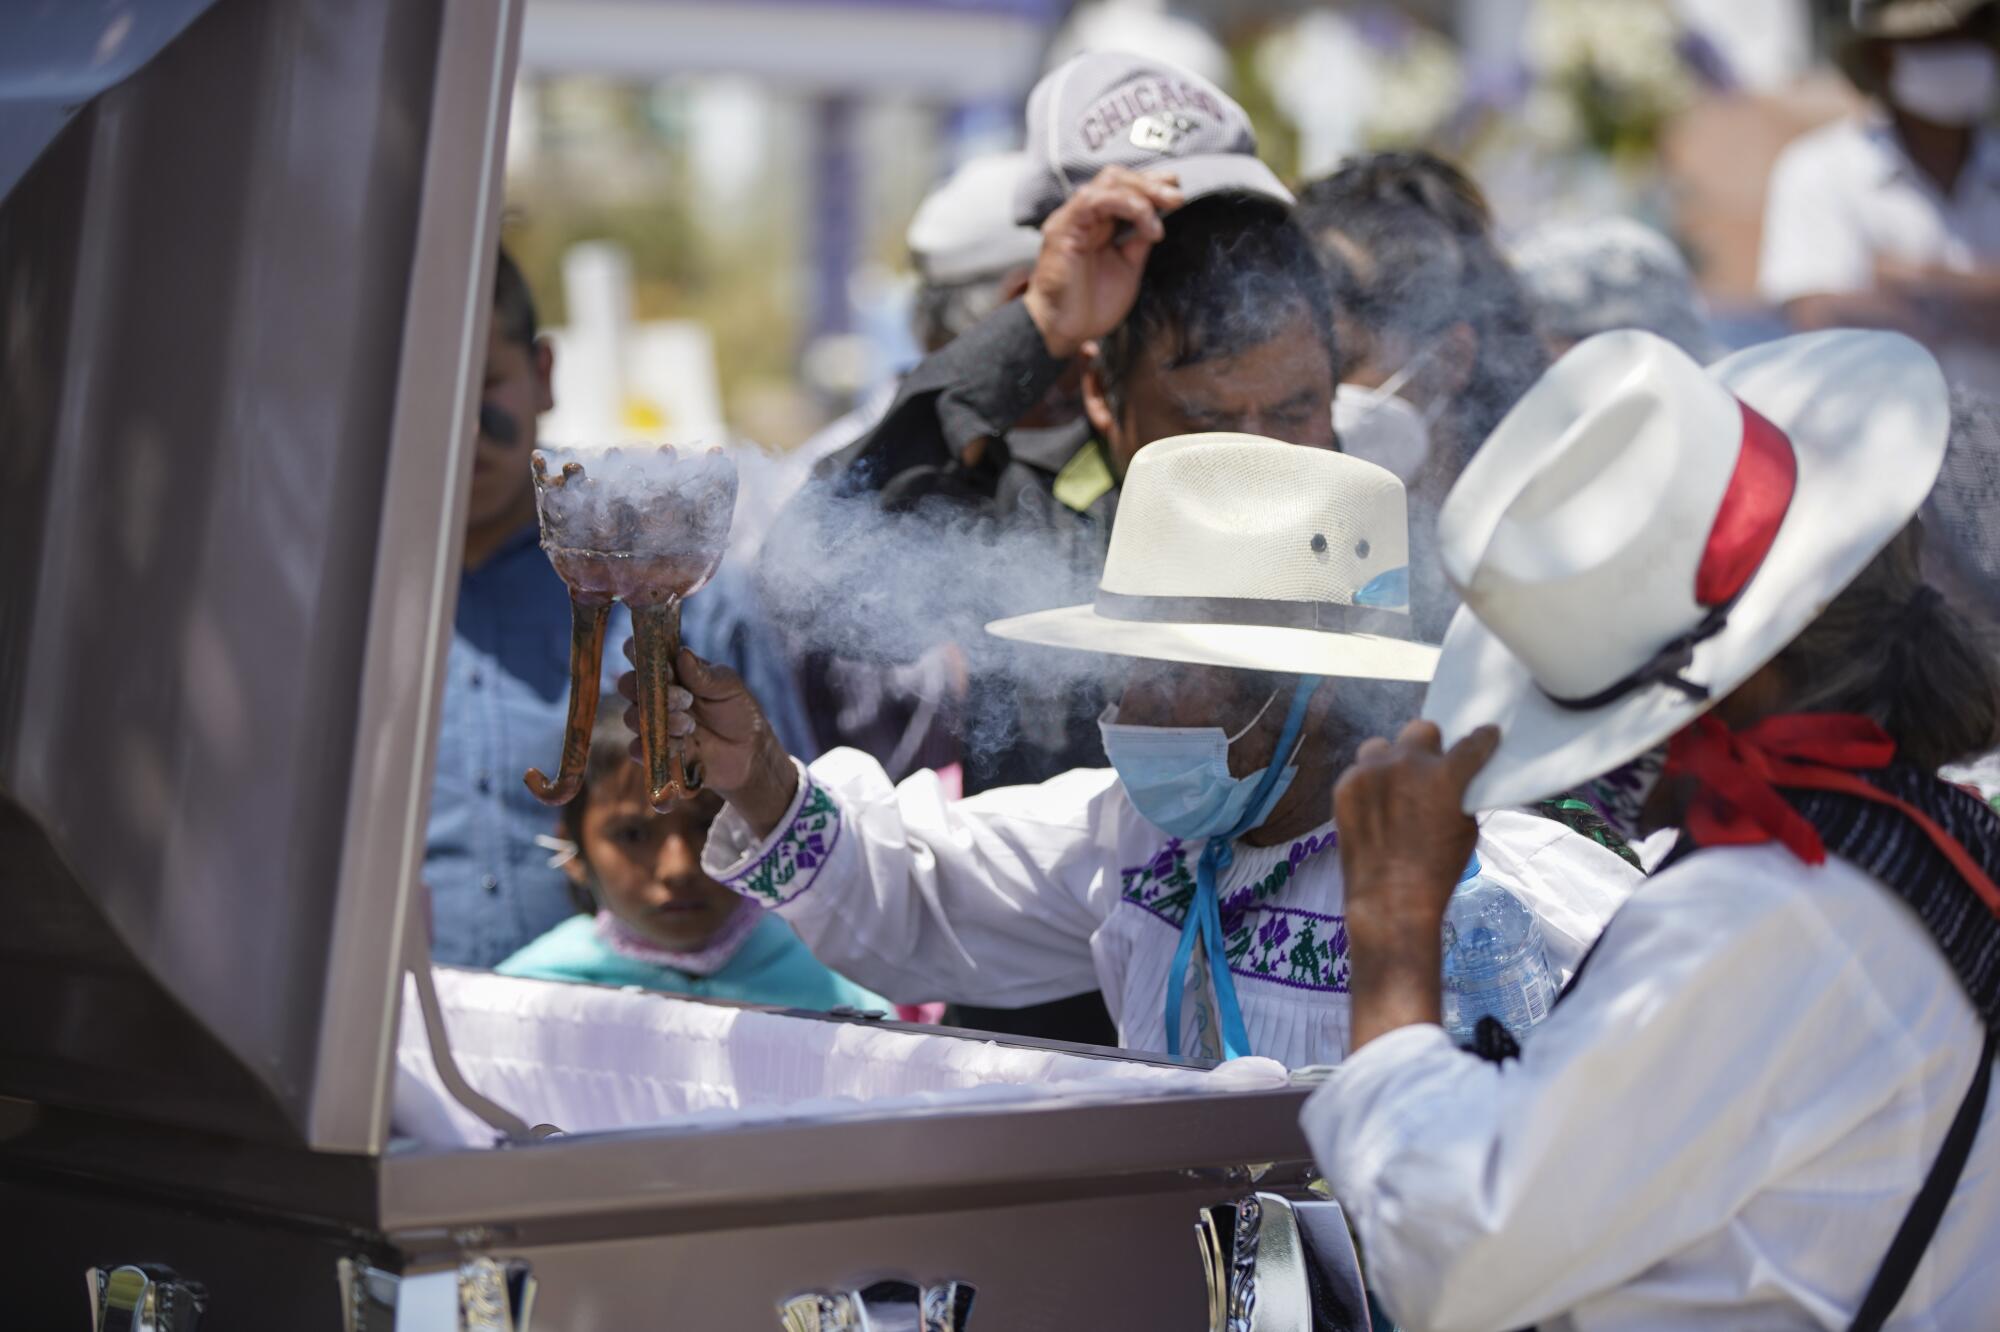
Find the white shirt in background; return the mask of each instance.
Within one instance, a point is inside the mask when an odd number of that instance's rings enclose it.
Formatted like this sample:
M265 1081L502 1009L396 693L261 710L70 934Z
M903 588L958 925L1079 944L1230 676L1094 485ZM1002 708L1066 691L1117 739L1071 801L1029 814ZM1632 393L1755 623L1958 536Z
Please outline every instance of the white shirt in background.
M2000 137L1981 129L1953 191L1947 196L1905 154L1887 117L1878 112L1837 121L1802 136L1784 150L1772 171L1766 201L1758 279L1759 294L1776 306L1811 295L1860 293L1875 288L1877 261L1936 266L1961 272L2000 267ZM1964 338L1933 347L1951 380L1990 393L2000 393L2000 350Z
M1367 1255L1371 1285L1406 1329L1619 1330L1847 1328L1970 1085L1983 1040L1981 1021L1916 915L1869 875L1836 858L1814 869L1772 845L1701 850L1644 882L1609 927L1577 988L1523 1040L1521 1058L1498 1066L1452 1048L1436 1025L1403 1027L1371 1042L1335 1070L1304 1111L1306 1134ZM1890 1326L1900 1330L1994 1328L2000 1321L2000 1100L1994 1096L1951 1204Z
M804 768L792 810L772 835L757 843L732 809L711 828L704 864L719 880L782 914L823 963L897 1002L948 1000L998 1007L1025 1006L1100 988L1126 1048L1165 1052L1164 1004L1200 848L1165 835L1137 814L1111 769L1076 770L1038 785L998 789L953 802L929 771L893 786L874 759L842 748ZM1218 889L1224 903L1239 895L1246 908L1226 944L1252 1050L1293 1067L1337 1062L1347 1049L1349 1018L1344 893L1335 830L1330 823L1277 847L1239 845ZM1614 853L1548 819L1502 810L1483 817L1478 850L1485 873L1517 893L1542 922L1552 964L1567 973L1640 878ZM1201 1017L1208 1011L1206 972L1191 967L1184 1005L1183 1051L1203 1052Z

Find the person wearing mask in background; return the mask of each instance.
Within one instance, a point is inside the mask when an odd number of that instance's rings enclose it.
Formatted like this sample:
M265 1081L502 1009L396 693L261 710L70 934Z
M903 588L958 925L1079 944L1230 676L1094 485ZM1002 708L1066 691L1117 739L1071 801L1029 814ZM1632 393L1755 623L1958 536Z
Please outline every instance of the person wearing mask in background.
M1299 217L1328 266L1343 355L1338 420L1344 449L1394 470L1409 488L1418 542L1412 565L1419 635L1436 642L1456 606L1428 538L1437 506L1475 449L1548 362L1526 298L1492 236L1490 212L1477 186L1459 170L1426 152L1386 152L1356 158L1300 190Z
M661 814L647 802L643 771L627 757L633 737L619 717L601 720L592 739L582 792L559 811L561 837L545 839L572 886L581 910L497 966L502 975L626 986L749 1003L822 1010L841 1008L888 1011L887 1002L820 965L782 920L755 907L702 872L700 859L709 829L722 804L708 791Z
M1330 791L1368 720L1428 671L1436 649L1408 640L1403 489L1390 473L1327 448L1216 431L1149 442L1132 462L1096 602L996 622L999 636L1130 659L1135 663L1100 726L1108 767L1078 769L1041 783L948 802L929 773L891 785L878 765L854 751L838 750L807 768L781 752L740 682L684 653L670 727L690 737L728 807L711 832L705 868L726 885L785 917L823 962L893 998L934 995L998 1005L1030 1003L1089 984L1101 986L1128 1048L1210 1059L1260 1054L1293 1066L1338 1062L1347 1048L1349 950ZM1485 820L1478 844L1484 867L1536 912L1554 967L1572 966L1638 876L1614 855L1547 820L1504 811ZM1187 330L1165 329L1148 340L1150 370L1176 364ZM1159 404L1132 402L1135 420Z
M1490 210L1477 184L1452 165L1426 152L1385 152L1357 157L1302 189L1298 215L1327 265L1344 357L1334 416L1343 450L1386 467L1406 482L1414 515L1411 572L1417 633L1427 641L1438 642L1458 605L1432 541L1437 508L1478 445L1549 361L1528 298L1494 238ZM1641 856L1579 794L1568 793L1534 804L1533 812L1568 826L1637 866Z
M1371 1287L1404 1328L1678 1329L1992 1327L2000 1301L2000 1101L1988 1098L2000 998L2000 822L1977 797L1936 777L1941 762L1993 743L2000 676L1966 620L1923 580L1915 519L1940 467L1950 417L1944 377L1921 346L1897 334L1848 330L1801 335L1737 352L1707 371L1660 338L1614 331L1582 344L1550 370L1470 464L1440 515L1440 544L1467 605L1446 640L1420 723L1365 746L1335 792L1353 952L1353 1052L1306 1105L1302 1125L1356 1232ZM1439 1026L1439 925L1481 811L1593 779L1631 828L1679 827L1677 851L1621 908L1547 1019L1490 1061L1454 1047Z
M1788 146L1772 170L1767 195L1758 280L1759 292L1802 330L1850 326L1888 328L1916 336L1939 356L1953 382L2000 394L2000 142L1988 126L2000 80L1995 45L2000 9L1988 0L1854 0L1851 17L1857 38L1843 62L1854 81L1876 103L1864 114L1814 130Z
M1684 255L1669 237L1631 218L1608 216L1588 220L1550 223L1532 229L1512 250L1512 262L1552 359L1597 333L1636 327L1666 338L1702 364L1715 360L1723 350L1709 331L1706 307Z
M568 881L535 843L550 827L551 813L525 788L523 772L559 754L568 710L570 594L540 548L530 457L536 445L538 416L552 407L552 349L540 335L531 293L515 261L502 249L496 263L493 306L465 530L461 579L447 668L423 875L430 896L434 956L440 963L491 968L574 911ZM792 742L810 748L814 743L778 640L763 618L748 578L727 564L683 612L684 639L729 661L771 695L773 721Z

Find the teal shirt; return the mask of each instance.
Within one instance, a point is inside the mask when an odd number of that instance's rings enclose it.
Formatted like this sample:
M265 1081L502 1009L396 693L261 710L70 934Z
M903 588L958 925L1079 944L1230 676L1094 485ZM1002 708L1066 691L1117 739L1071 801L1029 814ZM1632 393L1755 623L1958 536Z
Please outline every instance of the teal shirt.
M627 957L612 950L598 937L594 917L579 915L569 918L513 954L496 968L501 975L624 986L733 1001L825 1011L839 1006L894 1012L889 1002L836 973L817 960L780 917L766 913L732 959L718 972L706 978Z

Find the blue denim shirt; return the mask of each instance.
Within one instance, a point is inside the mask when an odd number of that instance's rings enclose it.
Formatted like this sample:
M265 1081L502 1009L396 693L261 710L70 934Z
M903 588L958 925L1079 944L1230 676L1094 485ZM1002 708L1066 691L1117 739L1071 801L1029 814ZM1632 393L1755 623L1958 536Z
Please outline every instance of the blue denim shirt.
M566 878L534 838L557 831L556 813L529 793L522 776L531 765L553 774L559 760L568 702L570 607L568 592L539 547L537 529L531 525L462 579L444 694L424 872L432 900L435 960L454 965L492 967L576 912ZM683 607L683 641L700 656L736 669L763 705L780 740L802 759L813 756L811 728L777 635L762 612L752 581L727 565ZM605 655L604 707L623 706L611 691L617 674L628 667L621 647L630 625L620 607L613 620Z

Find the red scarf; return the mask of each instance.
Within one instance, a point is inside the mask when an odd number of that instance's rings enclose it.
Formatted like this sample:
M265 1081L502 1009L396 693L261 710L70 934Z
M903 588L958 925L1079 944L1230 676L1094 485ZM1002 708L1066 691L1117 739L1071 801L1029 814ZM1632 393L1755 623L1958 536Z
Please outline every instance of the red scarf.
M2000 916L2000 890L1959 843L1923 812L1874 785L1856 773L1888 766L1895 757L1895 742L1875 721L1855 714L1811 713L1768 716L1739 733L1709 713L1672 737L1665 775L1692 777L1698 787L1683 827L1697 845L1752 845L1777 840L1806 865L1822 864L1827 854L1817 829L1779 794L1779 788L1840 792L1894 807L1917 825L1996 916Z

